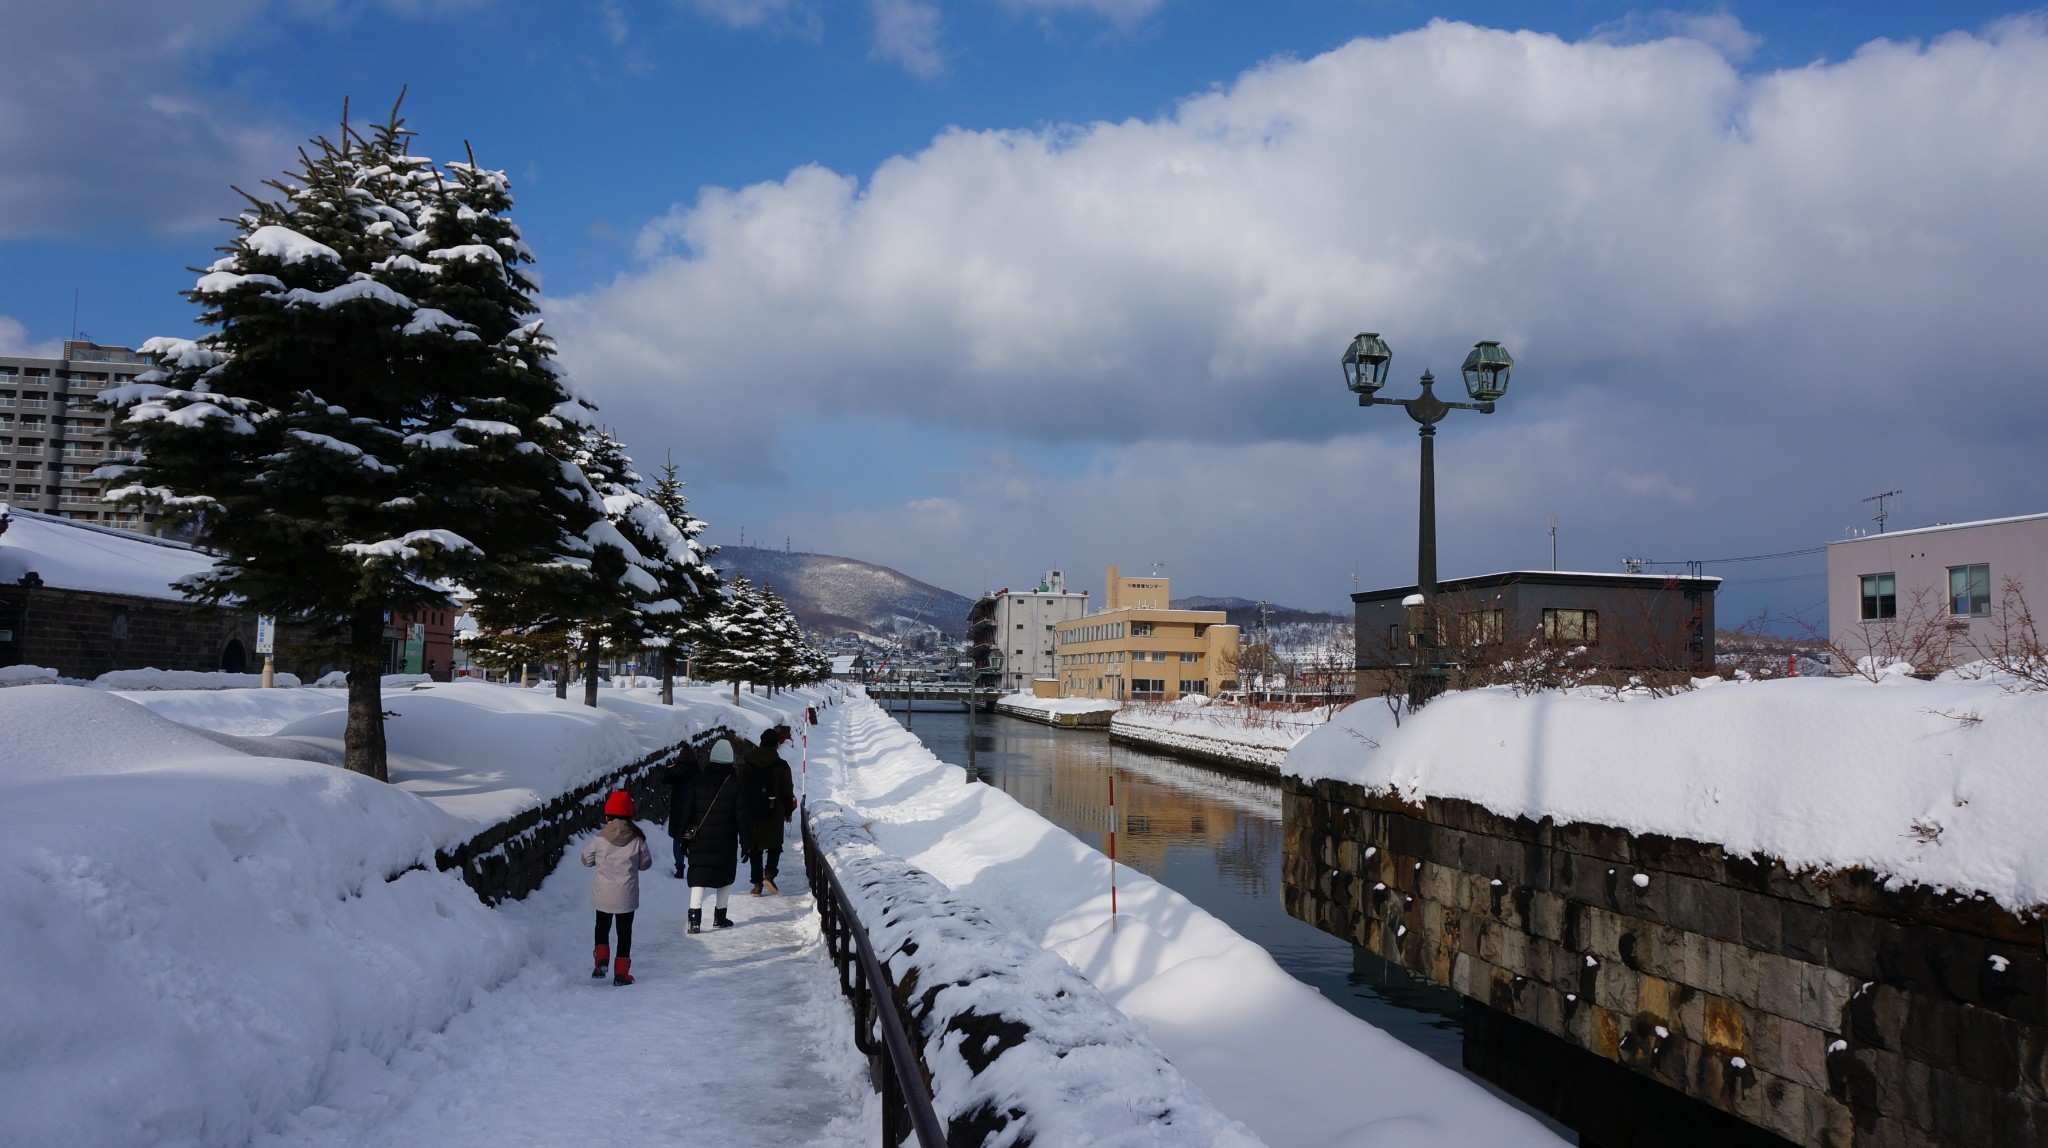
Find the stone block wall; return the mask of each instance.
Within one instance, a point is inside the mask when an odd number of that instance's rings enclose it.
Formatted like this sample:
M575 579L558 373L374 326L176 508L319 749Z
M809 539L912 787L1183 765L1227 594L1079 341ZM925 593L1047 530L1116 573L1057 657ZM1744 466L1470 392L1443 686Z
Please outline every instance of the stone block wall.
M1888 889L1868 872L1796 873L1769 859L1731 856L1715 845L1597 826L1501 817L1468 802L1430 798L1418 806L1343 783L1283 778L1284 898L1287 912L1504 1014L1794 1143L1848 1147L2048 1145L2048 931L1983 899L1919 889Z
M56 668L63 676L89 679L111 670L150 667L162 669L212 671L221 670L223 653L232 641L239 641L245 656L245 672L257 672L262 662L255 650L256 626L252 615L185 602L46 587L0 586L0 629L13 633L14 640L0 648L0 664L29 664Z
M669 846L659 826L666 824L670 795L659 774L684 749L681 743L653 753L486 830L456 848L436 856L440 869L458 869L464 881L488 905L522 898L537 888L556 869L573 838L603 825L603 802L614 789L625 789L634 796L635 818L650 835L657 868L669 864ZM688 744L702 750L719 737L731 738L737 748L756 744L721 725L695 734Z

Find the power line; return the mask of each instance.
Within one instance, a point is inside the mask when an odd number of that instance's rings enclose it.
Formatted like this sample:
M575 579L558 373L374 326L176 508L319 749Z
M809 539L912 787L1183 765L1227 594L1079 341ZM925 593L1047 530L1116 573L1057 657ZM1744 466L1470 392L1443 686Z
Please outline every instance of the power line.
M1644 558L1631 560L1644 565L1729 564L1781 559L1824 553L1826 549L1824 545L1795 550L1766 554L1698 560L1655 560Z

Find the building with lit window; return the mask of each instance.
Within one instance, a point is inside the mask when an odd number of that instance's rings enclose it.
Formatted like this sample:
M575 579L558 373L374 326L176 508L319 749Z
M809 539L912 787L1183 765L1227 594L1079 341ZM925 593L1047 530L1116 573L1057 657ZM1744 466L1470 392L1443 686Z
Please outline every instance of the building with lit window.
M132 349L66 340L61 358L0 356L0 499L18 508L134 530L150 530L153 526L131 508L106 507L100 500L105 483L90 476L96 469L113 461L105 438L110 415L95 405L104 390L132 382L136 376L154 368Z
M1102 609L1055 625L1054 634L1060 696L1137 701L1170 701L1188 694L1214 694L1235 689L1239 630L1223 611L1171 609L1168 578L1123 578L1115 565L1107 567Z
M1913 662L1920 671L1935 671L1983 657L2008 625L2017 626L2022 606L2039 624L2048 624L2048 513L1948 524L1862 536L1830 543L1827 548L1829 640L1851 661L1836 672L1849 673L1855 660L1865 656Z

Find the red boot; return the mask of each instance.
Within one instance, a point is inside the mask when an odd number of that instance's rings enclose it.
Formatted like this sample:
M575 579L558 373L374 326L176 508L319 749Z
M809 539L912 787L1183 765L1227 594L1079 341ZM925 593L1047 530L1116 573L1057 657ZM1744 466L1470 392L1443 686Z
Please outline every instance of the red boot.
M613 984L618 987L633 984L635 979L630 975L631 958L620 957L614 960L614 971Z
M608 944L597 944L594 950L594 968L590 975L594 978L598 978L604 975L606 964L609 958L610 950Z

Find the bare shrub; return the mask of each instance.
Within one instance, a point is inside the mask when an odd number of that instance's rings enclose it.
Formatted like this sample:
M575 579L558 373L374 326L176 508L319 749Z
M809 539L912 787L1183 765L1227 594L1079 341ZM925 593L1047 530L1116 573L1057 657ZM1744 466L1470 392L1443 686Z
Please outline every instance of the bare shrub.
M1993 613L1988 635L1971 643L1980 662L1993 671L2008 678L2018 688L2031 691L2048 690L2048 647L2023 595L2023 584L2010 576L2003 581L1999 603Z

